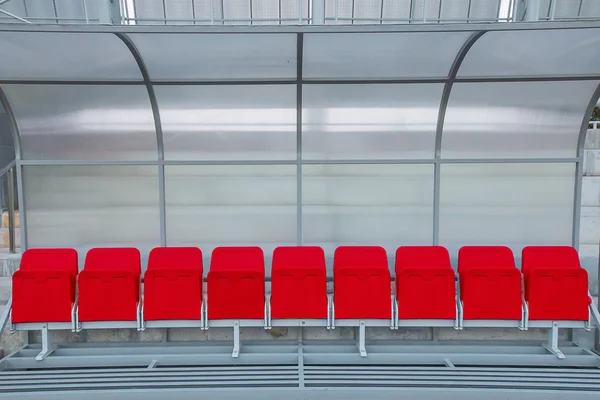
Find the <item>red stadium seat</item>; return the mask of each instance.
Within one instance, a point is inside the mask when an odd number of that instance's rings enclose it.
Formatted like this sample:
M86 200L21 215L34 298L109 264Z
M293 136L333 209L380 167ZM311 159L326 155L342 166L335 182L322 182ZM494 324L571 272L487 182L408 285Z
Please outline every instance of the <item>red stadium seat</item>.
M202 253L200 249L195 247L161 247L152 249L149 256L148 267L144 275L144 320L199 320L201 316L202 290L202 276L203 272Z
M383 247L373 246L341 246L336 249L334 255L334 293L335 319L391 319L391 282L386 251Z
M395 269L396 273L396 294L398 305L398 319L456 319L455 279L455 275L451 265L449 253L446 248L439 246L406 246L397 249Z
M328 306L325 255L322 248L314 246L279 247L273 252L271 287L271 318L316 319L326 319Z
M208 318L213 320L220 319L264 319L264 280L265 276L264 267L264 255L261 247L216 247L212 254L210 268L207 281L208 299Z
M137 317L137 304L139 300L139 290L141 269L140 252L135 248L93 248L87 254L84 268L79 275L79 321L85 322L100 321L135 321Z
M78 253L73 249L31 249L24 252L19 269L14 274L12 278L13 289L12 323L63 322L71 322L71 316L72 306L75 301L76 293L76 282L78 270Z
M581 267L578 254L574 248L566 246L532 246L523 248L522 257L522 270L525 280L525 298L528 303L530 320L588 320L588 278L587 271Z
M463 319L508 320L518 320L522 319L521 294L521 278L519 270L516 268L512 251L508 247L498 246L466 246L459 249L458 266L460 281L460 293L463 304Z

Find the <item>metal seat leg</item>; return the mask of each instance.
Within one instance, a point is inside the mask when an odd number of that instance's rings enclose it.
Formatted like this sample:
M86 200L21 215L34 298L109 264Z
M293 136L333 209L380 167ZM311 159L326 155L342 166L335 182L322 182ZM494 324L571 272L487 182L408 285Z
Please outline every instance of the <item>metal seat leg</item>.
M549 338L548 343L542 346L547 349L550 353L554 355L559 359L565 359L565 355L562 353L558 347L558 323L553 322L552 327L548 332Z
M56 348L52 343L52 332L48 329L48 325L44 324L42 328L42 351L35 357L36 361L42 361L53 352Z

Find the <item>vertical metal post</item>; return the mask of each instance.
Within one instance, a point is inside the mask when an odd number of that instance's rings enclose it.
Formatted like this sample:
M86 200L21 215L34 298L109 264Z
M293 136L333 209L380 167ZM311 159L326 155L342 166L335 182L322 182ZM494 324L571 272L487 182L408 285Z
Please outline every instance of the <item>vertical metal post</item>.
M543 345L545 348L559 359L565 359L565 355L562 353L558 347L558 322L553 322L551 327L548 332L548 343Z
M302 83L303 75L303 33L297 33L297 57L296 100L296 122L297 126L296 139L297 152L296 156L297 192L297 245L303 245L303 203L302 148L303 144L302 140L303 108L303 87Z
M556 11L557 0L551 0L550 7L549 18L552 22L555 19Z
M361 357L367 357L366 344L366 323L364 320L360 320L359 325L358 349Z
M317 25L324 25L325 23L325 0L313 0L312 3L312 24ZM337 6L337 2L336 0L336 4Z
M52 332L48 329L48 325L44 324L42 327L42 351L35 357L36 361L41 361L51 354L55 349L52 343Z
M232 358L238 358L239 356L240 351L241 347L240 336L240 324L238 320L235 320L233 326L233 333L234 345L232 354Z
M429 0L423 0L423 16L422 21L425 22L427 21L428 2L428 1ZM441 6L441 1L440 3L440 8Z
M8 171L7 178L7 182L8 186L7 190L8 202L8 217L9 239L9 252L13 255L16 251L16 233L15 218L14 211L15 213L14 194L14 167Z
M299 25L302 25L303 23L303 8L302 6L303 0L297 0L298 6L298 21ZM279 22L280 22L281 25L281 19Z
M89 17L88 13L87 0L82 0L84 13L86 24L89 24Z
M334 19L336 24L338 23L339 13L339 0L335 0L334 9L335 7Z
M525 17L526 21L537 21L539 20L540 12L540 0L528 0L527 3L526 13Z

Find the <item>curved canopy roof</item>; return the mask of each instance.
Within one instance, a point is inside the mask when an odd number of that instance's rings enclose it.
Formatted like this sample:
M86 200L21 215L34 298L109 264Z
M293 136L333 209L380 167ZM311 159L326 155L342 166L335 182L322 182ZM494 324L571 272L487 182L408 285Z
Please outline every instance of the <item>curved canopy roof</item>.
M537 24L376 27L165 29L89 28L0 28L0 85L3 101L18 129L18 165L23 166L27 240L32 245L129 243L147 245L173 243L212 246L218 243L259 243L266 247L288 243L321 243L429 244L500 243L518 248L525 243L562 244L578 243L583 141L588 116L600 95L600 27L591 23ZM116 238L82 226L100 222L106 213L115 214L123 226ZM94 217L73 217L73 210L95 208ZM63 218L66 228L57 231L52 218Z

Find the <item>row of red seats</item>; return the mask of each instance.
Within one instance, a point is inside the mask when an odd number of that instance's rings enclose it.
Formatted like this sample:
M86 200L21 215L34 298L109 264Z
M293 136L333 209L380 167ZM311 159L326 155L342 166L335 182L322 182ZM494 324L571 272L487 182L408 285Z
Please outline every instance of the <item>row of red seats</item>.
M522 295L529 304L529 320L588 320L588 279L586 271L580 266L578 253L571 247L527 247L523 250L521 272L516 267L512 251L504 246L468 246L460 249L458 259L460 298L463 304L463 319L518 320L522 319ZM78 272L77 252L72 249L30 249L23 254L20 268L13 276L12 323L70 322L72 306L78 301L78 321L136 321L140 292L141 264L139 251L134 248L95 248L87 253L83 270ZM448 251L439 245L418 247L401 247L396 251L395 288L399 319L455 319L457 310L455 275ZM190 247L164 247L151 250L144 278L143 320L200 320L203 300L203 267L201 249ZM386 250L375 246L342 246L335 250L333 270L335 319L390 319L392 315L390 274ZM213 250L207 282L208 319L265 319L265 271L263 250L258 247L220 247ZM304 246L300 247L279 247L273 252L271 282L270 310L272 319L323 319L328 317L328 306L325 255L320 247Z

